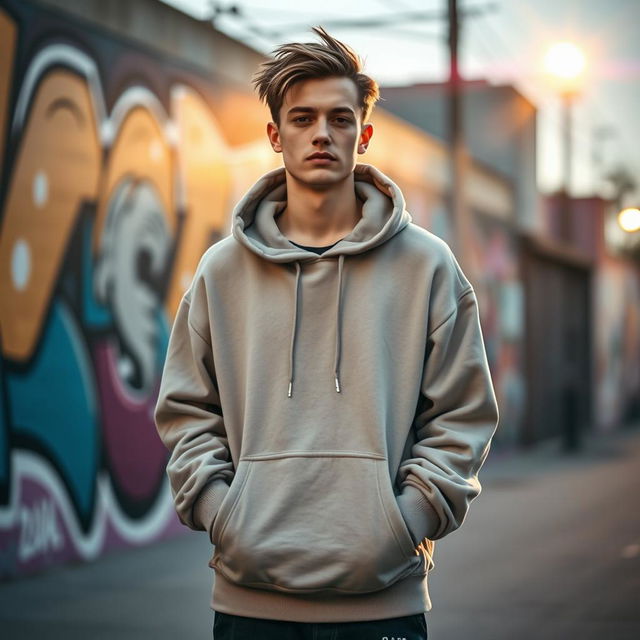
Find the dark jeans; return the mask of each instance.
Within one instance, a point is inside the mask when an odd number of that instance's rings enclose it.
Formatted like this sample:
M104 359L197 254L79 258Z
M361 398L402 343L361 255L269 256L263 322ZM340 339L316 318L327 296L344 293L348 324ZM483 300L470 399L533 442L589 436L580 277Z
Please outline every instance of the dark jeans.
M247 617L215 612L213 626L213 640L427 640L426 614L422 613L401 617L362 622L316 623L281 621Z

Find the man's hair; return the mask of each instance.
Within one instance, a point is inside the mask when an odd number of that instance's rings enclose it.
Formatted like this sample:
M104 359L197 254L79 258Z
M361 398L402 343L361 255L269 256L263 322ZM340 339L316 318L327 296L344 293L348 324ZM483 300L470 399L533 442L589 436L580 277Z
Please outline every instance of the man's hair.
M287 91L296 83L303 80L330 77L348 77L356 84L359 98L359 105L362 109L362 121L366 121L379 97L379 88L375 80L361 72L363 65L362 59L352 48L329 35L322 26L312 28L322 39L324 43L289 43L281 45L274 50L274 57L262 63L252 81L262 100L267 104L274 122L279 125L279 114Z

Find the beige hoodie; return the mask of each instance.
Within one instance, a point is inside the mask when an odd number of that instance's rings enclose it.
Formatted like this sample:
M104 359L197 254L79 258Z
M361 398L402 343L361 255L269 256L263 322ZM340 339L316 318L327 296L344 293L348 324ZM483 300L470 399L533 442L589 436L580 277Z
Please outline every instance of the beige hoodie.
M286 205L285 169L265 174L244 197L233 212L233 233L207 250L180 305L173 326L155 416L158 433L171 453L167 468L178 517L189 528L208 531L214 547L210 564L215 573L211 607L218 611L251 617L310 622L346 622L412 615L432 609L426 581L433 564L434 542L458 528L481 488L478 477L499 418L485 352L474 291L445 242L413 223L398 186L371 165L356 165L355 192L363 202L362 218L348 235L320 256L292 244L279 230L274 218Z

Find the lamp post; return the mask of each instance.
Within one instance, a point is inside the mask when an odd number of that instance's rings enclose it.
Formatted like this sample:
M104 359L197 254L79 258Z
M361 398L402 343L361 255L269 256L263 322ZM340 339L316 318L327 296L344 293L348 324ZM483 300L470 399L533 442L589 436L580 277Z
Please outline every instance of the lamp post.
M571 217L570 192L572 179L573 157L572 132L572 117L573 105L578 94L586 62L583 52L575 45L569 42L560 42L551 46L545 55L544 66L560 93L562 101L564 142L563 143L563 177L564 183L560 221L560 235L565 242L570 240L570 227Z
M573 154L572 145L572 124L571 120L573 103L578 92L579 84L585 65L585 57L578 47L568 42L560 42L549 48L544 60L547 71L559 89L562 100L564 132L563 178L565 187L561 190L560 234L563 241L569 243L571 239L571 206L570 191L571 187ZM562 446L565 452L575 452L581 448L579 405L581 395L579 390L580 378L578 370L580 359L576 357L574 310L562 304L560 320L565 341L564 357L560 360L561 376L558 398L562 415Z

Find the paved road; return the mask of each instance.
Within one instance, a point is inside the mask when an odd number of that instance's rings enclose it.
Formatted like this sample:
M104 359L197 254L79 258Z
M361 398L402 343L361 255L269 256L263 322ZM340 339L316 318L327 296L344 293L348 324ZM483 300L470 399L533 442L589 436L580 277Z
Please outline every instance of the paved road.
M435 567L430 576L430 591L434 607L428 615L429 640L635 640L640 637L640 428L590 440L583 452L571 458L557 453L557 444L550 442L530 453L505 456L491 455L481 473L483 492L475 501L462 528L436 544ZM208 609L212 575L207 563L211 551L204 533L187 532L185 536L143 549L115 553L92 564L55 570L45 575L0 586L0 636L4 639L84 640L210 639L213 613Z
M473 504L463 527L435 545L437 554L431 585L433 608L430 614L430 638L437 640L597 640L637 640L640 636L640 440L637 429L611 440L595 441L578 457L568 458L555 454L556 449L547 447L532 454L499 462L487 471L482 493Z

